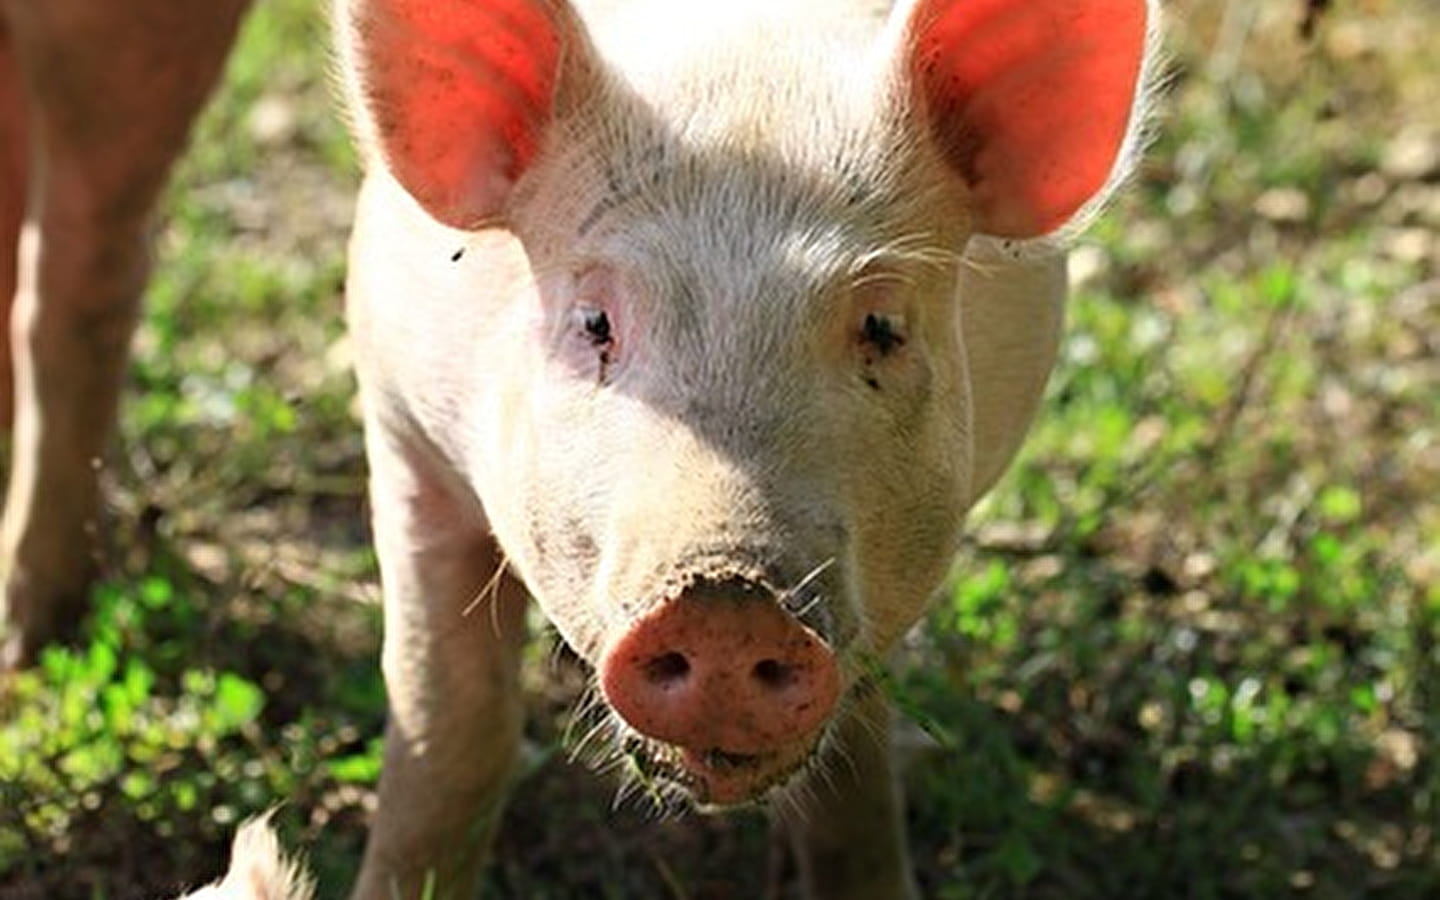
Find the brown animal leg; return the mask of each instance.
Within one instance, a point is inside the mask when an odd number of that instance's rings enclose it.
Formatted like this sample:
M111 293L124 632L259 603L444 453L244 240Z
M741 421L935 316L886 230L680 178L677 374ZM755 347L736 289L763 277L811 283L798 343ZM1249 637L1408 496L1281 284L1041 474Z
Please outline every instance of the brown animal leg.
M6 0L0 7L10 36L28 112L28 180L10 325L14 378L12 469L0 532L0 668L26 663L45 642L61 635L83 606L97 541L97 470L114 428L119 389L149 265L147 233L154 204L193 120L219 73L247 0L142 0L121 4L83 0Z
M26 204L26 188L29 148L25 95L12 38L5 22L0 18L0 322L8 322L16 286L18 241ZM13 417L13 367L7 329L0 329L0 428L8 430Z

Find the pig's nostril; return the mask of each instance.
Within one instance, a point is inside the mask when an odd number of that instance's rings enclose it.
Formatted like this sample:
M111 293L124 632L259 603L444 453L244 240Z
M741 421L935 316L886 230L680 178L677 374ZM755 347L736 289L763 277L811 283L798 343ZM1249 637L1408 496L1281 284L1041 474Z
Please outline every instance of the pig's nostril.
M774 659L765 659L755 664L752 671L754 678L763 685L772 690L779 690L788 687L797 680L797 672L793 666L786 665Z
M647 681L654 685L662 687L669 686L684 680L690 671L690 664L686 657L678 652L671 652L653 658L646 662L643 667L644 675Z

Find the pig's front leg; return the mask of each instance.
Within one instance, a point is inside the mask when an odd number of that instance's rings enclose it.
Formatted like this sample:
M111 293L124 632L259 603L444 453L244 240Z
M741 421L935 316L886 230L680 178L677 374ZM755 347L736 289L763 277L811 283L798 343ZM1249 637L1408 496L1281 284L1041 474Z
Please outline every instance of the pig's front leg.
M467 898L473 896L476 876L500 814L523 720L517 682L519 652L524 636L525 591L512 577L499 575L502 559L477 508L448 492L438 463L371 420L367 425L374 526L384 597L383 667L390 705L378 806L354 896L358 900L390 900L397 897Z
M787 811L785 817L807 897L822 900L903 900L919 897L906 847L902 798L892 770L889 708L880 690L870 690L852 705L838 725L837 741L823 761L824 770L814 774L796 812Z

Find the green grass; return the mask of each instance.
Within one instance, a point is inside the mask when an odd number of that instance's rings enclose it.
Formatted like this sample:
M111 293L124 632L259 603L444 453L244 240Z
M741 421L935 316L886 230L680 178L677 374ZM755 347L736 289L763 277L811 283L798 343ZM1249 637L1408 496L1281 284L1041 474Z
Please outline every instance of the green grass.
M1301 4L1177 0L1170 4L1172 73L1154 146L1135 184L1079 250L1067 342L1041 420L1019 462L977 512L951 588L898 655L892 692L908 716L902 738L915 858L927 897L1419 897L1440 895L1440 530L1436 335L1440 333L1440 171L1403 165L1406 142L1440 141L1440 100L1431 45L1439 20L1427 0L1385 0L1333 8L1309 46L1295 34ZM322 29L310 0L267 0L257 12L170 194L119 446L104 473L114 535L82 640L0 686L0 898L163 896L216 875L235 822L278 801L285 840L308 850L327 897L341 896L358 861L383 720L373 562L364 529L363 464L341 317L344 241L355 171L329 94ZM614 787L567 764L558 739L579 675L537 640L527 672L528 764L505 822L489 893L517 897L758 896L769 838L757 816L653 823L631 810L617 824L607 807Z

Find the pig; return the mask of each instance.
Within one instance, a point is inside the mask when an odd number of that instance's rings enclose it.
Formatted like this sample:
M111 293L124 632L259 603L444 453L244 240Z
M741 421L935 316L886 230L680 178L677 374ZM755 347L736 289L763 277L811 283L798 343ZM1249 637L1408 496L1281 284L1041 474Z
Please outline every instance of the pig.
M713 809L768 802L788 825L806 891L815 897L915 897L888 745L888 712L876 673L942 583L969 508L996 480L1020 446L1055 358L1066 288L1062 246L1122 183L1139 147L1157 24L1155 0L744 0L720 5L639 0L336 0L333 12L344 93L365 168L350 251L348 311L360 383L385 628L382 664L391 701L378 805L354 897L469 896L501 811L522 725L516 675L529 595L594 672L599 741L656 804ZM113 428L119 379L146 274L145 229L157 194L232 40L246 0L4 1L0 3L0 239L19 250L0 266L11 329L0 371L0 401L13 399L13 461L0 537L0 666L21 665L82 606L96 516L95 464Z
M915 897L877 669L943 582L970 506L993 484L1019 447L1055 358L1066 286L1060 245L1122 181L1138 144L1158 10L1150 0L912 0L894 5L852 0L686 4L648 0L339 0L335 16L345 94L365 170L350 249L348 311L364 414L374 531L384 598L383 668L391 704L378 808L355 896L416 896L428 878L446 895L467 896L499 813L522 722L514 685L526 593L595 672L597 735L655 803L714 809L767 801L783 813L808 894L819 897Z

